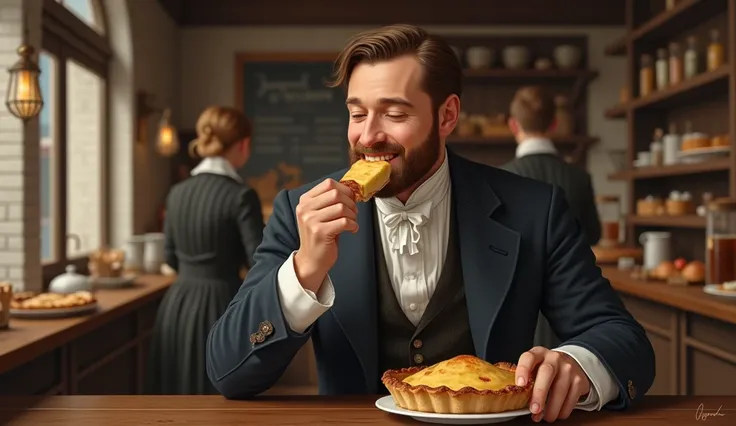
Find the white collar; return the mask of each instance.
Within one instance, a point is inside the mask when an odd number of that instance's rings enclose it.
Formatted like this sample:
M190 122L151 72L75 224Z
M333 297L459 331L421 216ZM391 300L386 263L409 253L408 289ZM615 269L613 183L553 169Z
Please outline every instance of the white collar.
M413 208L428 201L432 201L432 204L436 205L447 195L450 184L450 179L448 157L447 151L445 150L443 162L436 172L418 187L414 191L405 204L400 201L395 197L381 198L375 197L377 207L386 213L399 210L401 211Z
M419 251L418 243L421 237L421 228L427 224L432 215L432 211L449 194L451 186L447 151L444 151L445 157L439 169L416 189L404 204L395 197L385 198L375 198L376 208L381 214L381 220L388 233L388 242L393 250L397 251L401 254L416 255Z
M240 183L243 183L243 179L237 172L233 166L225 159L219 156L213 157L206 157L191 171L191 175L194 176L201 173L208 173L226 176L231 178Z
M525 140L518 144L516 151L516 157L519 158L527 155L542 154L556 154L558 153L552 141L546 138L532 137Z

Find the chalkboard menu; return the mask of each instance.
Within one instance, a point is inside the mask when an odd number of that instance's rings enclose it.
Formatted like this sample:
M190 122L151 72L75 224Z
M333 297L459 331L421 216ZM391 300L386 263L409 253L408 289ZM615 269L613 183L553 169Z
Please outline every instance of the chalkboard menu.
M333 172L348 165L348 153L347 130L349 116L346 109L344 92L341 88L329 89L325 84L331 75L336 54L324 54L310 55L301 54L297 55L238 55L237 60L239 103L254 125L254 133L252 141L252 157L240 172L248 184L257 191L264 206L264 211L268 209L279 190L294 188Z

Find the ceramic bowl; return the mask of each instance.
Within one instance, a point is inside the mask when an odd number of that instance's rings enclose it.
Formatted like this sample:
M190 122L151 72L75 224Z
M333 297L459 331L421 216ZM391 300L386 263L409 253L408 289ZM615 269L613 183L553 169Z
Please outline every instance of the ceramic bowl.
M577 46L569 45L560 45L555 48L553 52L554 60L558 68L565 69L573 69L579 66L581 58L581 51Z
M526 68L529 64L531 56L528 48L524 46L508 46L503 51L503 62L505 67L509 69L521 69Z
M466 61L468 65L472 69L478 69L489 68L492 64L494 57L494 51L486 47L480 46L474 46L467 49L466 54Z

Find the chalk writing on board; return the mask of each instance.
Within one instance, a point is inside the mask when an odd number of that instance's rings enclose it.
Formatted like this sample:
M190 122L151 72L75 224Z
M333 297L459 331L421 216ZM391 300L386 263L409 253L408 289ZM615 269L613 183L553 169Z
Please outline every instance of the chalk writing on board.
M252 155L251 159L241 172L249 186L256 190L264 206L270 204L281 189L292 189L348 166L348 144L346 139L349 116L345 104L345 94L339 89L326 87L325 82L332 72L333 62L323 57L313 61L265 58L249 57L241 63L239 72L243 81L243 108L254 124Z

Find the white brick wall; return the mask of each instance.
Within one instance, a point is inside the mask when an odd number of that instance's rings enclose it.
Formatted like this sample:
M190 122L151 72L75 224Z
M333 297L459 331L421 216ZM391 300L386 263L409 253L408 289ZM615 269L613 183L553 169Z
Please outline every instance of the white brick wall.
M100 247L101 242L102 190L102 115L106 111L102 103L104 86L100 78L80 65L70 62L67 67L67 135L68 152L67 167L67 233L79 236L81 244L78 251L74 240L68 240L67 251L69 257L84 255Z
M39 229L39 151L38 144L39 130L37 120L33 120L26 125L11 115L3 104L0 110L0 280L10 281L17 289L40 290L41 284ZM0 72L0 99L5 100L9 74L4 71L18 59L16 50L22 41L22 30L21 23L24 12L28 15L29 41L36 49L40 44L40 32L41 4L40 0L0 0L0 63L3 68Z

